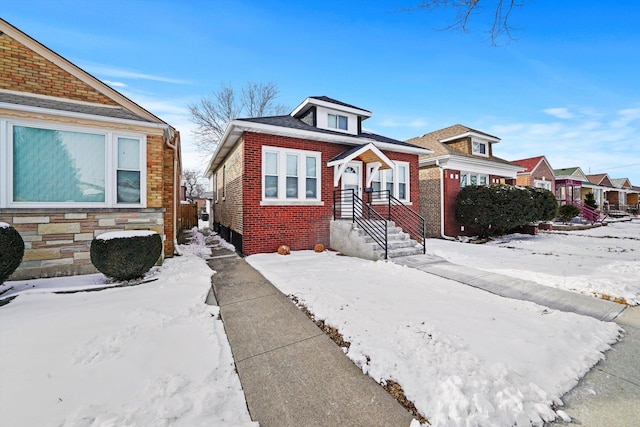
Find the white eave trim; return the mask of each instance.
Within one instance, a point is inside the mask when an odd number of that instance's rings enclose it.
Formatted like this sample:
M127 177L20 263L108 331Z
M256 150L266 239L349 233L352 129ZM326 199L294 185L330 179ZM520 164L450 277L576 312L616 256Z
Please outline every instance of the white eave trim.
M461 171L494 175L498 175L507 178L515 179L518 172L524 171L524 167L496 162L486 158L478 159L460 156L444 155L443 156L433 157L420 160L419 167L431 166L437 164L441 167L447 169L461 170Z
M419 155L428 155L434 153L430 149L406 146L382 142L367 138L358 137L354 137L347 135L338 135L279 126L238 120L233 120L228 126L222 138L220 143L215 151L204 176L210 176L231 149L237 142L241 134L245 131L298 138L323 142L355 146L360 145L372 144L380 150L384 150L402 153ZM235 135L235 138L229 138Z
M17 104L0 102L0 109L26 112L34 114L45 114L55 116L91 120L109 123L114 123L139 126L157 129L169 129L170 125L164 123L142 121L96 115L68 111L62 110L28 106Z
M341 111L353 114L364 118L365 119L371 117L372 113L368 111L357 108L348 107L340 104L337 104L315 98L307 97L303 102L290 113L291 116L295 117L295 115L304 110L311 105L319 106L327 108L332 110Z
M488 141L490 142L497 143L502 140L499 138L476 132L469 131L464 133L445 138L438 140L439 142L444 143L467 137L470 137L480 139L484 141Z

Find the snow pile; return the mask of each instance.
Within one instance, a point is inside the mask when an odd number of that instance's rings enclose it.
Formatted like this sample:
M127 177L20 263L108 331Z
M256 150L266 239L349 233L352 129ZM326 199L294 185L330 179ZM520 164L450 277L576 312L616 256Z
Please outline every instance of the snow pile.
M478 245L431 239L427 243L427 252L441 257L453 263L531 281L543 285L610 299L623 299L630 305L640 305L640 222L618 222L602 227L579 231L542 233L535 236L516 234L501 237L490 243Z
M109 240L119 238L124 238L143 237L155 234L158 234L154 231L146 230L126 230L124 231L118 231L106 232L101 234L96 237L96 239L101 240Z
M10 224L4 222L0 222L0 228L9 228L10 226Z
M575 386L579 378L603 357L603 353L617 340L619 329L617 325L570 313L557 312L532 303L503 298L462 284L388 262L372 262L333 254L302 251L284 257L273 254L252 255L247 260L286 294L295 295L317 318L338 329L351 344L346 354L376 381L394 380L401 384L407 397L434 426L451 426L540 425L556 417L551 405L561 405L561 396Z
M62 295L49 293L23 294L0 309L0 338L2 345L0 356L0 410L3 425L20 426L212 426L256 426L250 419L222 322L217 319L219 308L204 304L212 272L201 258L202 246L183 247L185 255L166 260L157 273L157 280L136 286ZM83 277L91 286L102 275L90 275L56 279L59 287L66 280L79 287Z

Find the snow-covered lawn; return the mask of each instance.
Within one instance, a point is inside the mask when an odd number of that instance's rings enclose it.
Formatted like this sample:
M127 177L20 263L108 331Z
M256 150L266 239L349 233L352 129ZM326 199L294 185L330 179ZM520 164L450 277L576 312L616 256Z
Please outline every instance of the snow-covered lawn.
M606 226L586 230L565 232L542 232L536 236L522 235L508 235L486 244L465 244L458 242L432 239L427 242L427 252L439 256L453 263L532 281L544 285L596 296L625 299L628 304L636 305L640 304L640 221L635 220L631 222L613 222Z
M264 254L250 256L246 259L286 294L293 295L319 319L338 329L351 344L346 353L354 362L377 381L393 380L401 384L406 395L433 426L490 426L537 425L565 414L551 408L561 405L561 396L575 386L578 380L600 359L619 334L619 326L576 314L554 311L532 303L508 299L390 262L373 262L324 252L300 251L287 256Z
M202 257L211 253L201 244L182 247L185 255L167 260L151 277L157 280L135 286L69 294L55 294L50 291L105 286L105 277L100 274L19 282L6 282L1 288L15 287L11 292L20 292L16 299L0 309L0 424L8 426L256 426L250 419L222 322L217 319L219 307L204 305L212 273Z

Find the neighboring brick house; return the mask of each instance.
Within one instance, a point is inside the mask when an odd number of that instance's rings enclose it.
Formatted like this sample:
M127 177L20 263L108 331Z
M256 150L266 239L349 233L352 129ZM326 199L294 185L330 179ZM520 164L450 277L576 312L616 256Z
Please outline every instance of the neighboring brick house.
M419 205L418 180L418 156L430 151L406 143L362 130L362 121L371 116L369 111L323 96L306 98L290 115L233 120L228 127L205 173L210 180L212 192L212 221L214 229L244 254L275 252L280 245L288 245L292 250L311 249L318 243L330 248L330 225L334 212L334 190L352 189L360 196L368 189L387 189L405 205L417 210Z
M89 259L89 248L93 237L107 231L137 229L155 229L164 239L164 257L173 257L176 228L176 207L179 202L180 162L180 136L174 128L116 91L0 18L0 221L11 224L21 234L26 246L23 262L11 278L15 280L96 272Z
M525 168L524 171L518 172L516 180L516 185L543 188L553 192L555 191L555 180L553 170L545 156L534 157L512 161L512 162Z
M432 150L433 154L420 157L420 177L421 215L427 220L427 235L431 237L454 237L473 234L473 230L468 230L455 220L454 206L456 197L461 188L467 185L489 185L502 183L515 184L518 171L523 171L523 167L493 155L493 145L499 142L500 138L462 125L458 124L410 139L406 142Z

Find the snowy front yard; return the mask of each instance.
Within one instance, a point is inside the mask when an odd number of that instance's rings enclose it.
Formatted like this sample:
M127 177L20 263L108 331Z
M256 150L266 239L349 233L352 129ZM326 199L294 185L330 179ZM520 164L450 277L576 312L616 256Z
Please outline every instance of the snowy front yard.
M372 262L324 252L300 251L287 256L264 254L250 256L246 259L286 294L293 295L319 319L339 330L350 344L346 355L377 381L393 380L401 384L407 396L434 426L472 425L499 426L541 424L556 417L551 405L561 405L560 397L576 385L577 381L600 359L619 334L618 325L575 314L554 311L532 303L503 298L462 284L388 262Z
M240 426L257 425L250 420L222 322L217 319L219 307L204 305L212 272L201 257L211 253L203 246L184 246L185 256L168 259L154 276L157 280L136 286L70 294L54 294L50 291L105 286L105 277L100 274L62 278L3 283L2 287L24 292L9 304L0 308L0 425L12 426L209 426L213 425Z
M486 244L476 245L433 239L428 241L427 252L439 256L453 263L527 280L543 285L611 299L623 299L630 305L640 305L640 221L635 220L631 222L614 222L602 227L579 231L541 233L537 236L521 235L508 235Z

